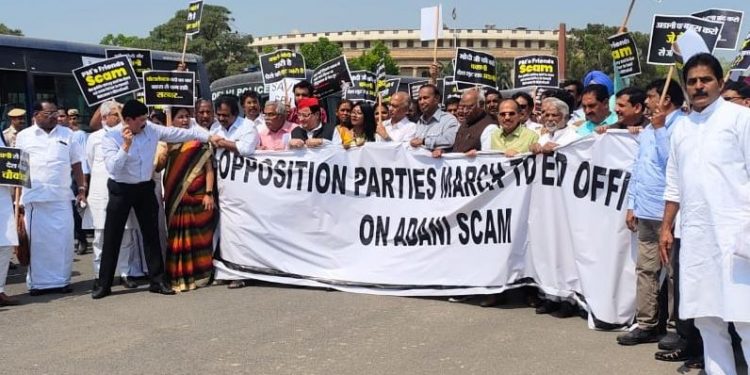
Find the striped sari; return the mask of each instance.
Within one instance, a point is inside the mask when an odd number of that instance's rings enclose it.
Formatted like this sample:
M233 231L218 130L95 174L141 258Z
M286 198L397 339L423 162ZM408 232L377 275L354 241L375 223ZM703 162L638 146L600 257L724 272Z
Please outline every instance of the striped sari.
M170 278L174 290L181 291L194 289L200 284L205 285L212 273L213 236L216 219L215 210L211 211L204 210L202 201L206 191L206 177L205 164L211 162L211 151L208 145L195 141L190 141L179 144L170 144L164 176L164 194L167 217L167 236L166 271Z

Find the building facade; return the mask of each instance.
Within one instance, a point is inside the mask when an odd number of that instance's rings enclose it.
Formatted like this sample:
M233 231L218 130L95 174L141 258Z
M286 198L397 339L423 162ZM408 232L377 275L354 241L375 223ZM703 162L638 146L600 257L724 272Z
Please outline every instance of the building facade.
M435 41L420 41L420 29L403 29L401 30L371 30L324 32L267 36L255 37L251 46L260 53L267 46L277 49L283 48L298 51L301 45L316 42L320 38L326 38L342 47L342 51L347 58L353 58L359 56L378 41L382 41L390 49L390 53L400 68L400 75L411 76L427 76L429 67L433 60ZM500 61L512 62L515 57L536 54L554 54L553 43L558 40L559 30L529 30L524 28L510 29L484 28L486 29L443 29L444 37L437 41L437 59L442 62L449 61L455 57L455 47L464 47L491 53Z

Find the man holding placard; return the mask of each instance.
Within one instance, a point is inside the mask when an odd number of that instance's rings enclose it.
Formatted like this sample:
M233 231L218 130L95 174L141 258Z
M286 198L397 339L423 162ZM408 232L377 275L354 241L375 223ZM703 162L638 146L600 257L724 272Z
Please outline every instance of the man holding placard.
M34 116L35 124L19 133L15 146L29 154L31 182L31 187L24 187L21 201L25 209L26 229L29 234L31 259L27 276L27 285L32 296L50 293L72 293L70 286L73 258L73 216L71 201L75 199L76 203L85 202L87 189L81 165L82 159L82 151L77 143L73 141L73 132L66 127L57 124L57 106L48 100L34 104ZM74 176L78 187L77 194L74 198L71 188L71 176Z
M8 266L14 247L18 245L18 235L14 218L13 203L11 199L13 190L12 187L0 185L0 307L20 304L18 301L6 295L4 289L8 271ZM3 137L0 137L0 147L8 147Z

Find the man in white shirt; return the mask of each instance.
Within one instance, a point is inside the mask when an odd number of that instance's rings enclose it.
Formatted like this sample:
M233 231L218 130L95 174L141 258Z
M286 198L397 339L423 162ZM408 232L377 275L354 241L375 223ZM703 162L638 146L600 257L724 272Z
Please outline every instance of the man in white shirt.
M20 304L17 300L6 295L4 289L8 271L8 266L14 247L18 245L18 233L17 233L13 207L12 196L13 188L6 186L0 186L0 307ZM0 147L8 147L2 136L0 136Z
M29 153L31 188L23 188L22 203L25 210L26 228L30 241L31 260L27 276L27 285L32 296L48 293L71 293L70 283L73 257L73 226L71 201L75 199L76 203L85 202L86 186L81 166L82 151L77 143L73 141L73 132L65 126L57 125L57 106L48 100L34 104L34 125L20 132L16 140L16 147ZM74 197L71 188L71 175L75 177L79 193Z
M246 90L240 97L240 102L242 106L245 118L251 122L256 127L264 124L265 122L264 118L261 112L261 108L260 103L259 96L257 92L250 90Z
M214 123L211 127L210 132L210 142L216 148L236 152L246 157L251 155L255 152L259 139L256 127L253 123L246 119L239 116L239 106L237 102L233 97L227 96L220 96L216 103L215 115L218 120L218 124Z
M86 160L90 167L90 184L88 198L88 213L91 217L91 221L94 231L94 240L92 244L93 252L93 267L95 276L94 289L98 284L98 279L102 254L106 213L109 196L107 185L109 177L105 164L105 160L101 145L103 138L110 132L121 132L123 127L119 123L118 108L114 107L120 105L108 100L100 106L99 111L104 121L101 129L91 134L87 142L85 149ZM124 232L117 264L117 273L121 279L121 283L128 288L134 288L138 285L128 277L144 275L141 254L141 243L140 234L135 216L131 209Z
M414 138L416 130L416 124L410 121L406 116L409 109L410 99L407 93L398 91L391 98L389 109L390 119L383 122L376 127L376 141L381 142L407 142Z
M103 139L101 147L109 177L107 184L109 195L103 238L103 248L99 279L99 284L92 292L92 298L99 299L111 294L111 287L125 227L130 211L134 210L141 230L150 279L150 292L168 295L175 293L164 279L164 267L158 229L158 203L154 191L154 182L152 178L157 145L159 141L172 142L176 143L196 139L206 143L209 134L196 128L185 129L155 125L147 121L148 107L134 99L124 104L121 114L124 122L120 132L114 131L108 132Z
M521 118L521 125L533 131L539 135L541 135L541 131L543 127L542 124L533 121L531 118L534 108L534 100L528 93L520 91L512 95L512 99L516 101L519 107Z
M574 128L568 126L570 118L569 108L567 104L558 98L549 97L542 100L542 118L544 129L543 133L540 137L538 142L530 147L530 151L536 154L541 153L550 154L558 147L565 145L574 141L579 138Z
M666 172L665 205L659 243L662 262L667 265L673 240L672 229L675 224L681 228L679 313L681 318L694 318L703 339L705 367L708 374L737 374L728 324L732 322L740 339L746 362L750 362L750 260L750 109L727 102L720 95L723 79L723 70L719 61L711 54L701 53L690 58L684 65L682 77L694 112L679 119L673 126ZM658 111L652 117L652 123L662 125L666 117ZM679 209L681 218L679 223L675 223L675 217Z

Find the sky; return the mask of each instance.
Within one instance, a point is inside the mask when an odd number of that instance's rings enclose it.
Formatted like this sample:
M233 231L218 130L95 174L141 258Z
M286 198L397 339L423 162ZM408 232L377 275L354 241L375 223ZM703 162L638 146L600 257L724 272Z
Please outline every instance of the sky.
M227 6L234 18L233 26L237 31L255 36L286 34L293 31L312 32L351 30L419 28L419 8L436 5L435 0L304 0L204 0L206 4ZM22 30L26 36L97 44L106 33L145 36L151 29L173 17L177 9L186 8L190 0L136 0L118 1L96 0L0 0L0 21L10 27ZM602 0L598 1L566 0L509 1L505 0L446 0L442 2L445 22L450 28L480 28L492 23L498 28L526 27L530 29L556 29L562 21L570 28L583 27L588 23L604 23L610 25L621 25L631 0ZM654 14L684 15L712 7L746 11L746 17L750 17L750 0L637 0L628 26L631 30L649 32ZM750 20L744 20L740 35L742 39L750 29ZM450 12L455 6L457 14L455 21L450 18Z

